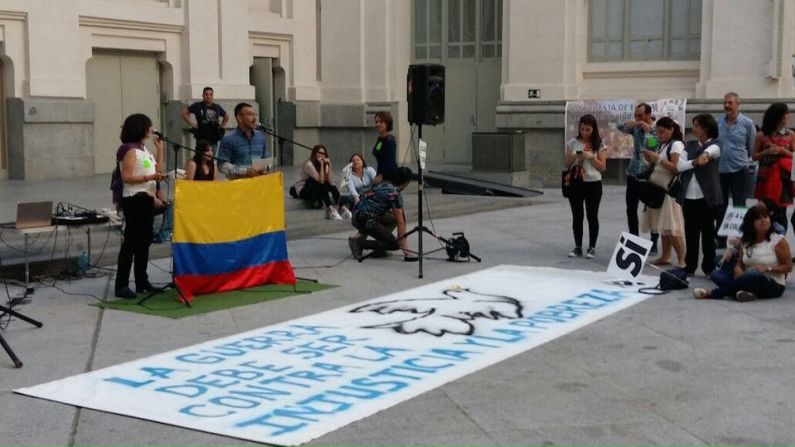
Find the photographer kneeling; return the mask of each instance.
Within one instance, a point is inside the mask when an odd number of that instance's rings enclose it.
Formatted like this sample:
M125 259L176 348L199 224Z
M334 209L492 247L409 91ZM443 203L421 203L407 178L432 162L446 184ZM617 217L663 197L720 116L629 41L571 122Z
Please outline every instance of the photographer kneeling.
M401 192L409 183L414 174L408 167L401 167L395 171L388 182L380 183L364 194L354 212L352 221L353 225L363 235L349 238L349 244L353 257L358 260L363 259L363 249L378 251L387 250L392 251L402 249L405 261L417 261L417 257L413 256L404 237L406 230L405 216L403 210L403 200ZM397 225L397 238L391 231ZM374 240L368 240L366 236L371 236Z

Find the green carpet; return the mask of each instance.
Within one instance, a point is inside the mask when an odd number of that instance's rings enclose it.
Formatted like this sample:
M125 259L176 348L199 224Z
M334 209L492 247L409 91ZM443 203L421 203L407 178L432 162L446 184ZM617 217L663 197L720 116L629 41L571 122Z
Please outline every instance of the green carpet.
M295 287L288 285L268 285L235 291L216 294L202 295L194 297L190 308L181 303L178 299L176 291L169 289L154 296L141 305L136 303L146 295L139 295L138 299L114 299L94 304L99 307L105 308L177 319L252 304L325 290L336 286L305 281L298 281Z

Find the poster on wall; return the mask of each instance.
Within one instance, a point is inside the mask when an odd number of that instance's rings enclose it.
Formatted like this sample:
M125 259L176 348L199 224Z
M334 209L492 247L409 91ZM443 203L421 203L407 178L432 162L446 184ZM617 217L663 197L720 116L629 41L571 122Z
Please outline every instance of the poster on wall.
M596 118L599 128L600 135L608 151L608 158L631 158L633 150L633 135L619 131L619 125L634 118L634 111L637 104L644 101L636 100L590 100L588 101L571 101L566 103L565 125L566 141L578 135L578 122L583 115L590 114ZM652 107L652 114L655 120L668 115L685 128L686 98L667 98L663 99L645 101Z

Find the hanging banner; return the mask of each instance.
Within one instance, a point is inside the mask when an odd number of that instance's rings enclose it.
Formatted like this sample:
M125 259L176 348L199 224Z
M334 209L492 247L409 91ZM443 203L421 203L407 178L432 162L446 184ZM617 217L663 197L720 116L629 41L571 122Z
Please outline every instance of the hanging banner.
M175 283L188 301L195 295L229 291L266 284L295 284L296 280L287 253L284 209L283 174L279 172L273 174L224 182L177 180L175 188L175 219L172 245L173 249Z
M619 131L619 125L630 120L634 120L634 112L637 104L645 101L632 100L601 100L599 101L571 101L566 103L565 124L565 137L566 141L578 135L578 122L583 115L590 114L596 118L602 139L607 148L609 158L631 158L633 151L633 135ZM686 98L669 98L650 101L646 101L652 109L652 114L655 120L665 116L670 116L684 128L687 127L685 122Z
M324 434L559 337L649 298L645 295L602 272L509 266L499 266L348 306L25 389L18 389L17 393L89 408L268 444L291 445L305 443Z

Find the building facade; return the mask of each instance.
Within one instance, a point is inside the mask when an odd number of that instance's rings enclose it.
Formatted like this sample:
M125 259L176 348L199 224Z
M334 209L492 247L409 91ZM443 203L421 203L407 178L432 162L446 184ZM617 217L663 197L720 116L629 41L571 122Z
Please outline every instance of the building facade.
M284 138L311 145L321 141L339 150L335 157L343 158L373 139L372 116L377 110L390 110L399 115L400 99L405 96L405 69L409 62L407 27L397 28L392 22L408 24L408 7L397 1L227 0L0 0L0 90L3 102L0 132L0 177L29 180L92 175L112 172L122 119L134 112L146 113L171 140L192 144L180 115L183 105L200 99L204 86L214 87L216 101L230 113L239 100L258 104L262 123ZM302 148L276 144L275 151L288 163L309 156ZM396 127L397 134L408 134L408 130Z
M30 180L103 174L112 171L121 122L128 113L145 112L170 139L192 144L180 115L183 106L200 98L204 86L214 87L216 100L230 112L239 100L257 103L262 121L284 140L274 139L274 151L285 165L299 164L309 152L285 140L309 145L324 142L338 167L355 151L368 153L375 137L371 118L376 111L389 110L394 114L400 161L410 162L415 156L406 115L406 72L411 63L440 63L446 66L446 115L444 125L423 128L430 166L467 165L489 148L472 134L500 132L524 135L519 176L552 181L562 162L565 102L570 100L688 98L688 113L721 112L721 99L728 90L740 93L742 109L758 122L769 102L793 97L793 58L795 54L795 2L788 0L58 0L0 0L0 141L0 177ZM620 178L619 161L609 168Z
M737 92L741 99L741 110L761 125L761 114L773 101L793 102L793 60L795 53L795 2L782 0L504 0L505 40L500 102L496 112L497 126L502 129L522 129L526 134L526 163L532 173L548 180L559 172L563 157L563 114L566 100L597 99L651 99L671 97L688 98L687 122L697 113L721 113L724 93ZM621 178L621 162L608 164L608 170L614 178ZM529 90L540 91L540 98L528 99Z

